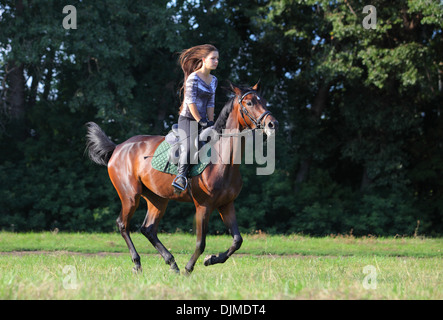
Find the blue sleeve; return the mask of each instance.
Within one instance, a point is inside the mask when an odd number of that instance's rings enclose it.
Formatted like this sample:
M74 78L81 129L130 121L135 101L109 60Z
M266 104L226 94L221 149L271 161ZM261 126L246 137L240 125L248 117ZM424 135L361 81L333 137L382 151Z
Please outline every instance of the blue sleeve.
M210 99L208 103L207 108L215 108L215 94L218 83L218 79L214 76L215 79L214 84L213 90L214 92Z
M195 104L197 99L198 87L198 81L195 75L191 74L188 78L185 85L185 92L184 103L188 104L193 103Z

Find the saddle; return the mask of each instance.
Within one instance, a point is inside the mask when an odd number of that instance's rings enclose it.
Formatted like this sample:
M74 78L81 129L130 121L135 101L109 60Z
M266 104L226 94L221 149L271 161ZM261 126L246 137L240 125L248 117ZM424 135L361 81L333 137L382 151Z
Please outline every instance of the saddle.
M177 175L178 171L177 167L180 156L180 139L178 131L178 124L174 124L171 131L165 136L165 140L157 147L151 161L151 164L153 168L161 172ZM191 166L188 172L188 177L193 177L201 174L210 162L211 150L209 149L204 159L199 158L199 154L197 151L191 161ZM206 143L207 138L210 134L211 128L207 128L199 134L199 139L194 142L195 144L196 150L200 150ZM198 158L198 164L192 164L197 162Z

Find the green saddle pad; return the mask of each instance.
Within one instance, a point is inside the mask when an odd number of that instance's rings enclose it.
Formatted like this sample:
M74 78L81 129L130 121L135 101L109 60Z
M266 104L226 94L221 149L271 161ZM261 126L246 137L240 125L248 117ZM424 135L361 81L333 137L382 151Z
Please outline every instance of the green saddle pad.
M157 148L152 159L151 164L153 168L159 171L170 174L177 175L178 171L177 169L177 165L172 163L168 163L169 153L171 146L167 141L163 141ZM209 148L207 155L208 156L207 161L201 162L200 159L198 164L191 165L191 167L188 173L188 176L193 177L201 174L209 163L210 161L211 151Z

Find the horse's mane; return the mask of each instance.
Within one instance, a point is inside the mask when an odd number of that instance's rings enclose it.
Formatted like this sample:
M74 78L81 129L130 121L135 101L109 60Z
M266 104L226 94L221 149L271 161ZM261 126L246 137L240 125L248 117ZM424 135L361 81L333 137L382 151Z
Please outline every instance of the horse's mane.
M216 121L214 126L214 130L216 130L219 134L226 126L227 120L229 116L233 109L234 97L232 97L225 105L221 111Z
M214 129L220 134L222 130L226 128L227 118L228 120L229 116L233 109L235 96L228 100L228 101L223 108L218 117L216 123L215 121ZM242 94L248 91L250 91L253 89L246 87L240 87Z

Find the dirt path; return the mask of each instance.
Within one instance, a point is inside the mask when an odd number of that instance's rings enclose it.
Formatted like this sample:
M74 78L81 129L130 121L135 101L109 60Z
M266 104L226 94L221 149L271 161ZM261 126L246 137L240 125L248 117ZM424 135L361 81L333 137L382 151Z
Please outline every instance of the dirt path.
M65 255L88 256L130 256L129 251L128 253L122 252L100 252L90 253L80 252L61 250L54 251L46 250L36 250L34 251L30 250L28 251L16 251L0 252L0 256L9 255L15 256L36 255ZM337 258L337 256L331 256L327 255L325 256L303 255L299 254L279 255L266 254L260 255L244 253L237 253L232 257L251 257L272 258L276 259L287 258L298 258L302 259L313 258ZM157 253L138 253L142 256L161 256ZM192 255L192 253L187 253L184 255ZM182 255L182 253L179 254Z

